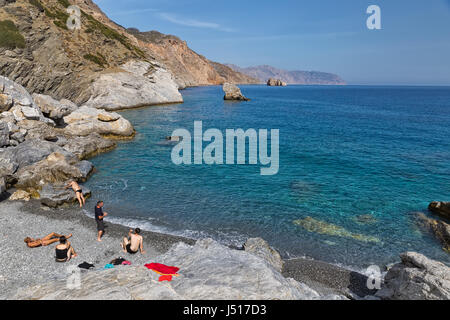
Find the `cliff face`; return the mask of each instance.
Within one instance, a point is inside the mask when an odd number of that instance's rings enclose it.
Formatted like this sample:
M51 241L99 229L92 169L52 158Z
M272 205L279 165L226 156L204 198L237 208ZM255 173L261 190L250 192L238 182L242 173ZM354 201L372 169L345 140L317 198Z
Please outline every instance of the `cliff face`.
M126 30L140 41L140 45L146 48L172 72L180 88L203 85L217 85L229 82L238 84L259 83L256 79L249 77L226 66L209 60L203 56L198 54L189 48L186 42L173 35L166 35L155 31L141 32L133 27Z
M130 38L120 31L118 27L113 28L106 24L101 22L100 18L110 23L91 1L73 1L82 7L81 24L81 29L76 31L68 30L66 23L69 16L66 11L66 7L71 3L63 0L17 0L0 6L0 21L10 21L16 26L20 35L24 37L26 44L22 47L0 47L0 74L5 76L23 85L31 92L49 94L58 99L65 98L81 103L89 99L90 95L90 84L103 73L117 71L120 65L131 59L151 60L150 56L137 47Z
M90 0L1 0L0 5L0 74L23 85L29 92L47 94L57 99L69 99L78 104L83 104L90 100L90 106L112 109L117 109L162 103L183 102L182 98L178 91L178 87L215 84L219 84L225 81L214 69L207 59L190 50L184 42L171 37L162 37L155 43L138 39L134 35L112 21ZM68 29L66 24L69 18L67 8L73 3L81 9L81 29L73 31ZM103 99L111 105L106 106L102 103L94 104ZM134 97L128 104L126 97ZM125 98L118 99L118 94Z
M234 70L258 79L262 83L266 83L268 79L273 78L279 79L290 84L319 85L346 85L345 81L337 75L329 73L313 71L289 71L275 68L267 65L244 68L231 64L227 64L227 66Z

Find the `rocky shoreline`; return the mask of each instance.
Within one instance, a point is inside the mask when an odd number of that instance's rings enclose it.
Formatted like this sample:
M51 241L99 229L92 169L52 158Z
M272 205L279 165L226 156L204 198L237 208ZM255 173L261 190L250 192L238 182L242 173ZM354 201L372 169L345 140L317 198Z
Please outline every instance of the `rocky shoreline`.
M102 289L103 298L152 299L278 299L426 299L450 299L450 268L416 253L406 253L401 257L402 261L387 272L385 284L381 291L367 289L368 276L318 261L295 259L286 261L262 239L250 239L241 250L224 247L212 240L193 240L149 232L145 232L147 255L133 258L138 267L121 267L106 272L101 267L117 256L123 255L118 244L129 228L110 223L105 243L95 243L95 227L91 219L70 204L75 202L74 194L62 187L69 180L86 181L95 169L87 159L93 155L114 149L116 139L133 139L135 132L133 126L119 114L84 105L80 107L66 99L58 101L46 95L30 95L21 85L0 76L0 99L2 112L0 119L0 190L4 199L0 208L2 222L0 226L3 244L0 256L4 262L0 267L0 282L4 299L95 299L99 297L93 290L99 278L105 283ZM51 232L74 233L73 244L81 256L73 262L74 266L84 261L98 265L98 269L83 275L84 288L77 292L67 290L65 283L67 276L65 266L58 265L52 258L52 248L27 249L23 241L26 236L42 237ZM186 271L181 278L174 281L168 291L141 265L154 261L179 265ZM446 203L430 205L430 210L446 211ZM213 274L207 272L208 268L221 270ZM216 286L207 286L205 282L220 283ZM92 192L84 188L85 195L89 196ZM116 283L117 278L124 279L120 285Z

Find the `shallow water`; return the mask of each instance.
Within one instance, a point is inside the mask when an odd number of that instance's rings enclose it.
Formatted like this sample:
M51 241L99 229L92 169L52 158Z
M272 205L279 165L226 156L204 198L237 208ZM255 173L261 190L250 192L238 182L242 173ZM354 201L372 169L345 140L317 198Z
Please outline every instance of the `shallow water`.
M449 262L449 257L434 238L418 229L414 221L414 212L426 210L430 201L450 199L450 87L331 87L293 86L282 88L259 86L242 86L243 93L253 100L239 104L222 101L223 94L220 87L203 87L183 90L184 104L144 108L121 113L133 123L138 133L135 140L120 144L116 150L92 159L98 171L86 184L95 191L95 200L104 199L107 211L116 219L153 230L195 237L212 237L225 243L241 244L247 237L261 236L289 257L304 256L355 267L389 263L398 259L398 254L408 250L418 251L438 260ZM192 131L196 120L203 120L203 128L234 129L280 129L280 172L274 176L260 176L260 165L176 166L170 161L172 146L164 142L164 138L180 127ZM306 228L297 222L309 216L326 228ZM341 232L333 232L333 223ZM364 241L365 237L380 241Z

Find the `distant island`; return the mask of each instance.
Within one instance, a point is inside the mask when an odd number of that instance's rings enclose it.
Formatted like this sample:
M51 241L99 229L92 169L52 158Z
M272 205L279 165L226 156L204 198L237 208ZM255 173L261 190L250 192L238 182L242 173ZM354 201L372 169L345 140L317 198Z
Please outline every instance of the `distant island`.
M339 76L334 74L315 71L289 71L277 68L267 65L256 66L254 67L242 68L233 64L225 64L235 71L257 79L262 83L266 83L269 78L273 78L278 79L289 84L316 85L346 85L346 82Z

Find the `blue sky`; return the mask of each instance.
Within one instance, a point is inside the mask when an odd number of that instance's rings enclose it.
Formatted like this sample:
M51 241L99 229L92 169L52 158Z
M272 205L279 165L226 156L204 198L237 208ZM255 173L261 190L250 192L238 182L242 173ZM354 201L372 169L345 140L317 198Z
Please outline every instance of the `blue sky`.
M317 1L289 0L268 1L264 0L229 0L225 1L209 0L94 0L111 19L125 27L136 27L143 31L153 30L176 35L185 40L192 49L212 60L225 63L233 63L244 67L265 64L290 70L313 70L337 73L351 84L407 84L450 85L450 0L371 0L321 0ZM368 5L380 5L382 16L382 30L368 30L366 26Z

